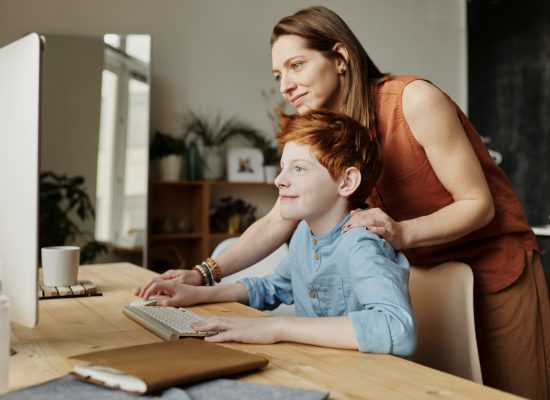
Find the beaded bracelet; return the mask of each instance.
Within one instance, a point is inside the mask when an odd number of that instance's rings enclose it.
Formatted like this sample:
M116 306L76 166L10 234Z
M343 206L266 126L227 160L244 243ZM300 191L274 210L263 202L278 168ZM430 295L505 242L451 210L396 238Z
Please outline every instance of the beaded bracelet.
M201 266L204 270L207 276L207 282L208 280L207 286L214 286L215 284L214 275L211 268L209 264L203 261L201 264Z
M206 280L206 276L204 272L203 274L202 268L199 266L197 265L192 268L192 269L198 271L201 277L201 286L205 286L207 281Z
M205 262L211 267L214 273L214 279L216 283L219 283L221 280L222 276L221 271L218 265L215 260L211 258L207 258Z
M204 262L202 262L201 265L205 272L207 276L207 281L208 281L207 285L210 286L214 286L215 284L213 274L209 266Z
M201 285L204 286L211 286L210 282L208 278L207 272L205 270L203 265L197 265L192 268L200 273L201 277Z

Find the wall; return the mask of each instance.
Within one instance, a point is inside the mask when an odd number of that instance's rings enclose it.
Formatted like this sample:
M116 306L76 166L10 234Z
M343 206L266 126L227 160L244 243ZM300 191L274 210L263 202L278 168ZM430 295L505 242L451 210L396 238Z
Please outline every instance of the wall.
M47 50L44 54L42 68L41 164L41 170L66 174L70 176L80 175L84 177L88 194L95 205L98 141L100 116L101 86L103 63L103 42L99 38L47 35Z
M206 0L96 0L88 2L68 0L0 0L0 45L5 44L31 31L54 33L95 35L108 32L119 33L147 33L152 35L152 67L151 128L172 132L177 132L177 115L189 108L202 112L220 112L225 116L238 116L271 134L272 128L266 113L271 107L261 98L260 91L276 87L271 75L269 40L271 28L280 18L306 6L317 4L325 5L335 10L352 28L380 68L394 73L417 74L427 77L446 91L465 109L466 103L465 0L383 0L310 1Z
M190 109L202 113L220 113L225 117L236 116L263 130L266 136L273 136L274 130L267 114L279 99L277 91L270 104L262 98L261 91L278 90L271 73L269 40L272 27L281 18L301 8L317 4L328 6L338 13L350 26L381 70L400 74L413 74L426 77L450 94L462 108L466 109L466 63L465 0L231 0L96 0L92 1L56 0L0 0L0 46L31 32L95 36L106 33L133 34L150 34L152 38L151 81L151 131L178 132L178 115ZM259 209L265 209L271 204L259 204Z

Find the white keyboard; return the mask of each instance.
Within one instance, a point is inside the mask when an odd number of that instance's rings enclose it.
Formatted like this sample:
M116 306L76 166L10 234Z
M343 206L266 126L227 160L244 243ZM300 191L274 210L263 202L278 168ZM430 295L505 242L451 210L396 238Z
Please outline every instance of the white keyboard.
M129 305L124 307L122 311L126 316L138 323L165 340L176 340L182 337L193 336L209 336L218 333L217 331L197 332L191 328L191 324L205 319L204 317L183 308L152 306L133 306Z

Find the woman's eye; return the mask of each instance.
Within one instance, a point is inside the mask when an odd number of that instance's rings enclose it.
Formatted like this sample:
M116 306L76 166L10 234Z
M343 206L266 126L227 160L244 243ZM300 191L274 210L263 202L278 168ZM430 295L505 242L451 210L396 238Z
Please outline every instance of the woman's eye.
M306 169L300 166L296 166L294 167L296 172L301 172L305 170Z
M281 79L281 75L279 74L275 75L274 76L275 81L280 81Z
M303 64L303 62L294 62L291 64L291 68L294 70L295 70L302 66Z

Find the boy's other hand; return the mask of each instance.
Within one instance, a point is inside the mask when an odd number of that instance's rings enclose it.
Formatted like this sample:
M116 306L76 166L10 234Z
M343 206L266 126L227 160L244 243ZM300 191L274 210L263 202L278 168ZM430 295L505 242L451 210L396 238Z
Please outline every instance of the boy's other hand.
M273 344L279 341L277 334L278 320L282 317L217 317L209 318L203 321L192 324L192 327L198 331L222 331L214 336L205 337L205 340L211 342L223 342L232 341L245 343L264 344Z

